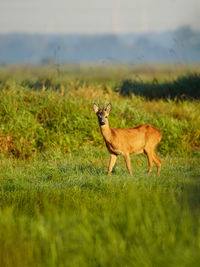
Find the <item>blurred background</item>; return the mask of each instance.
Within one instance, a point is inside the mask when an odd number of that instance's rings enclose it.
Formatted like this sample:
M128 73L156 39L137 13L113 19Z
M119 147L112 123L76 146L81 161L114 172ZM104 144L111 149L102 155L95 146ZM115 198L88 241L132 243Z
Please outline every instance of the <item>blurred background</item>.
M94 62L102 64L116 62L120 62L136 64L143 62L178 62L183 63L200 61L200 0L159 0L103 0L99 1L93 0L77 0L71 1L67 0L0 0L0 64L26 63L35 64L64 63Z

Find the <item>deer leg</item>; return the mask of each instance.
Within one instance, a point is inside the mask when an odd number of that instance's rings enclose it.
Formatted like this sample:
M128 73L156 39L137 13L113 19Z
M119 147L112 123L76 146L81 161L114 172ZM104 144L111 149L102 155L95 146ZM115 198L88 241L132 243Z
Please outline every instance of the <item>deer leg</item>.
M161 161L158 157L154 151L153 154L153 159L157 166L157 172L159 175L161 168Z
M110 154L110 160L108 170L108 175L110 175L110 173L111 173L116 161L117 157L115 154Z
M147 156L149 164L148 174L150 174L152 170L153 166L153 156L151 152L147 150L145 150L145 153Z
M132 176L132 171L131 164L130 155L129 154L125 154L124 156L124 160L125 158L127 168L131 176Z

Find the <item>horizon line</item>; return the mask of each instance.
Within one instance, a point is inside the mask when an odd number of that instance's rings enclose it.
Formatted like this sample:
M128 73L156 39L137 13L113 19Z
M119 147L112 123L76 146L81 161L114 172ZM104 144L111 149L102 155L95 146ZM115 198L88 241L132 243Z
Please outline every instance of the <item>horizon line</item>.
M161 31L149 31L143 32L145 31L135 32L130 31L128 32L117 32L119 33L113 32L92 32L94 33L88 32L36 32L20 31L16 31L0 32L0 35L86 35L90 36L95 35L112 35L116 36L123 35L127 35L131 34L136 35L155 34L160 34L165 33L174 32L180 29L188 28L194 32L199 32L200 34L200 29L195 29L189 25L184 25L180 27L178 27L175 29L168 29Z

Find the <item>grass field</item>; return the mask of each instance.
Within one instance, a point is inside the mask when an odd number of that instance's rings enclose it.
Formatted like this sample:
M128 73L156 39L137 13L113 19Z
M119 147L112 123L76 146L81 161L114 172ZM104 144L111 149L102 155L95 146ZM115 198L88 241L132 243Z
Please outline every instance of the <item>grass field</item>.
M167 66L155 67L147 73L143 67L112 67L105 70L95 68L91 72L87 69L68 68L57 71L40 68L0 68L0 75L0 199L0 266L153 266L199 266L200 257L200 99L182 98L147 99L143 94L124 96L120 95L120 89L125 80L136 73L142 77L145 85L151 85L151 81L156 78L159 83L176 80L180 76L195 72L199 73L199 67L180 68L176 70ZM147 175L148 164L145 155L132 156L133 178L128 174L123 158L119 158L111 176L106 175L109 156L99 131L96 117L92 110L92 102L105 104L111 102L113 107L109 119L110 125L114 127L131 127L143 123L150 123L163 131L163 138L157 150L162 162L161 174L157 176L155 166L151 175Z

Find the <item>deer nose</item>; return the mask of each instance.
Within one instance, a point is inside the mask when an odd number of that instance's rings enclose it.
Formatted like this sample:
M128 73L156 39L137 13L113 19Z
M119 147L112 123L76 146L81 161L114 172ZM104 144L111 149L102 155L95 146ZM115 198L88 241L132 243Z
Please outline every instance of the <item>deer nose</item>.
M105 125L105 123L102 118L98 118L99 124L101 125Z

